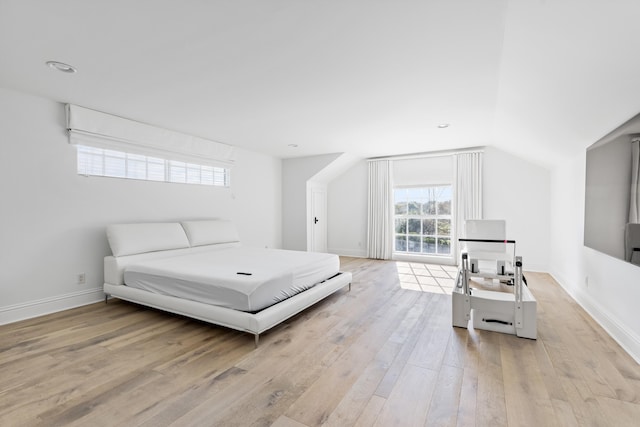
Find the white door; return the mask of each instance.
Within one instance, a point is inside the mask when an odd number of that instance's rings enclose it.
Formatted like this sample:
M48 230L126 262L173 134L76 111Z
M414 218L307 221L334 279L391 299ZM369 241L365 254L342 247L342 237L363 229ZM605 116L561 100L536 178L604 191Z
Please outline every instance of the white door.
M310 214L308 220L310 223L310 235L309 250L316 252L327 252L327 197L326 188L314 186L310 188Z

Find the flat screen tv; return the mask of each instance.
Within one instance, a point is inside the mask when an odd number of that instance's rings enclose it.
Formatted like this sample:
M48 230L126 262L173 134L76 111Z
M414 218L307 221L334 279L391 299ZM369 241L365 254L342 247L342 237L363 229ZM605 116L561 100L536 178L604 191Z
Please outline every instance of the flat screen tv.
M632 206L638 207L638 166L640 156L638 149L633 147L640 144L640 113L611 132L588 148L586 154L586 173L584 242L585 246L640 266L640 219L633 212Z

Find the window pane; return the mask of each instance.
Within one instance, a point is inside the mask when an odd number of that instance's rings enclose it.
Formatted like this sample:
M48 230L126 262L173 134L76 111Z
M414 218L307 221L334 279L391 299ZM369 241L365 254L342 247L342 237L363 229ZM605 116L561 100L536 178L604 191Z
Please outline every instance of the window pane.
M450 200L446 201L438 202L438 214L441 215L451 215L451 201Z
M435 215L436 213L436 202L432 200L431 200L422 204L422 210L423 215Z
M421 204L419 201L413 200L408 202L408 214L411 215L420 215L420 208Z
M450 236L451 234L451 221L447 219L439 219L437 220L438 228L438 235L441 236Z
M407 220L402 218L396 218L395 223L395 232L398 234L406 234L407 232Z
M426 235L434 235L435 233L435 220L433 219L424 219L423 222L423 234Z
M146 156L142 155L127 153L123 153L127 159L132 160L134 160L146 162Z
M104 175L111 177L126 177L126 160L123 155L122 157L105 156L104 161Z
M420 245L420 240L421 240L420 236L408 236L408 252L410 252L419 253L421 248Z
M104 156L119 158L123 158L122 159L126 158L126 153L118 151L104 149Z
M103 155L104 154L104 150L100 148L92 147L87 146L77 145L77 150L80 152L86 153Z
M170 161L169 164L169 178L170 182L181 183L186 183L186 165L184 162Z
M147 158L147 179L154 181L165 181L166 177L165 176L165 162L163 159L153 158Z
M403 201L401 202L396 202L395 205L395 214L398 215L406 215L407 213L407 203Z
M438 238L438 253L441 254L450 254L451 249L450 246L450 239L448 238Z
M424 198L424 189L422 188L407 188L406 191L407 197L406 201L416 200Z
M434 254L436 253L436 244L435 246L436 239L433 237L423 237L422 242L423 246L422 251L423 253Z
M127 177L134 179L146 179L146 161L134 160L129 157L127 164Z
M227 169L216 167L213 168L214 178L214 185L219 186L227 186L229 185L228 174L228 169Z
M201 183L204 184L209 185L213 185L214 181L214 174L213 167L209 166L202 166L201 171Z
M191 164L187 164L186 169L187 177L186 182L189 183L194 184L198 184L201 182L200 171L200 167L199 165Z
M421 230L421 220L417 219L409 219L408 222L408 233L411 234L420 234Z
M406 252L407 248L406 240L406 236L397 235L395 239L395 250L398 251L402 252Z
M97 155L95 154L79 151L78 154L78 173L85 175L103 175L103 156L101 153Z

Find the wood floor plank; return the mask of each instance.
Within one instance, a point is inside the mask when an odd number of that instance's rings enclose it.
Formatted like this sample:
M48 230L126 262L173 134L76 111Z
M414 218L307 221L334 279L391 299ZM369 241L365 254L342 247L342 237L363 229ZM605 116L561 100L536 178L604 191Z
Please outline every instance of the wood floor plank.
M516 380L516 377L504 377L502 365L500 341L500 334L494 332L482 331L477 331L476 337L478 345L477 358L478 356L478 380L476 402L476 420L478 425L492 425L501 426L508 425L507 416L507 410L505 396L505 382L508 384L512 381Z
M510 381L505 381L504 389L508 420L508 424L512 426L541 425L553 426L558 424L554 420L555 416L553 406L543 378L543 373L537 365L534 348L539 344L535 341L523 339L508 335L500 335L501 360L504 379L509 377Z
M450 296L441 294L432 294L434 299L434 307L429 317L425 322L413 352L409 358L408 363L429 369L438 370L443 362L444 357L452 330L450 326L451 322L451 309Z
M565 427L570 427L579 426L579 424L572 406L567 400L561 400L553 399L551 400L553 407L557 424L557 425Z
M430 403L437 383L438 371L407 364L391 394L386 400L381 412L374 425L382 427L391 426L421 426L425 425Z
M356 427L370 427L374 425L380 414L386 402L386 399L378 396L374 395L369 401L367 405L356 421L354 425Z
M309 427L305 425L289 418L283 415L282 415L270 426L275 427Z
M330 414L324 424L328 427L334 426L339 427L347 425L354 425L372 398L376 388L387 371L389 365L399 350L400 344L388 341L385 345L372 361L366 367L358 379L346 393L334 410Z
M619 423L618 416L608 419L604 412L606 408L602 408L597 398L593 396L587 384L581 380L562 377L560 379L567 394L570 403L579 425L584 426L609 426L613 427L619 425L623 427L624 423ZM625 424L630 426L638 424Z
M433 312L432 308L436 305L436 300L431 293L422 297L424 308L423 313L419 321L414 327L403 343L401 350L390 366L385 376L380 383L375 392L376 395L384 398L388 398L409 359L413 353L417 343L418 338L421 334L423 329L423 325L428 323L429 318Z
M477 369L469 368L464 368L463 371L462 383L460 387L460 395L458 399L459 404L456 413L456 426L463 427L476 425L476 406L478 390L478 376Z
M426 421L426 425L431 426L456 426L457 422L458 410L460 403L464 373L464 369L445 365L439 369L437 381L429 408Z

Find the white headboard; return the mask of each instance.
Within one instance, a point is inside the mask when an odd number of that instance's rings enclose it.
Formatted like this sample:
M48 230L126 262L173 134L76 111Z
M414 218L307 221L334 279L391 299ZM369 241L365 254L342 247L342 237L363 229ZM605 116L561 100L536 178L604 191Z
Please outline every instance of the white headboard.
M123 279L124 269L133 263L146 260L160 258L183 255L195 252L222 249L239 245L239 236L235 226L232 221L217 219L164 223L115 224L107 227L107 236L113 255L104 258L104 281L113 284L124 284Z

